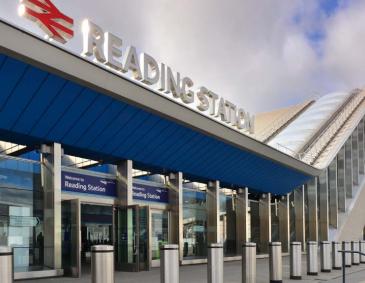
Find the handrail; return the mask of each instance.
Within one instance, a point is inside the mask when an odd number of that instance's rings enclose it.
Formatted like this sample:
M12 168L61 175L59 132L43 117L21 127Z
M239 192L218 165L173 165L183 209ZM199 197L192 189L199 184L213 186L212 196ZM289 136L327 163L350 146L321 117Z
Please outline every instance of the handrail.
M338 252L342 253L342 271L343 283L346 283L346 273L345 269L346 271L345 257L346 253L357 254L364 256L365 256L365 253L359 252L361 251L344 250L338 250Z

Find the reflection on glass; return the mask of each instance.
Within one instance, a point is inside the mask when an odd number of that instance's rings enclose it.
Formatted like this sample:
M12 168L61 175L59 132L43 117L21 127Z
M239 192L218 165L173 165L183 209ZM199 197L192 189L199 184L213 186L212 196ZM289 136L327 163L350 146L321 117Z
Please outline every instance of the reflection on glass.
M160 246L164 245L168 243L168 212L166 211L152 211L151 215L152 227L152 260L156 260L160 259Z
M184 243L183 254L184 258L202 258L206 257L207 253L207 223L206 200L206 192L197 189L193 189L183 188L183 235Z
M89 263L91 255L90 256L91 247L94 245L113 245L112 232L113 214L113 210L112 206L103 206L99 205L81 204L81 243L82 257L83 263Z
M10 246L14 248L14 266L15 272L21 271L38 270L43 269L44 261L44 242L43 219L43 190L41 186L40 163L23 159L0 156L0 245Z
M220 239L223 239L224 249L224 256L235 256L237 251L236 246L236 203L237 199L233 191L229 189L222 189L220 193L220 230L222 234Z
M260 253L260 226L259 207L259 202L256 200L249 200L249 204L250 206L249 210L250 224L250 237L249 241L251 242L255 242L257 245L257 252Z

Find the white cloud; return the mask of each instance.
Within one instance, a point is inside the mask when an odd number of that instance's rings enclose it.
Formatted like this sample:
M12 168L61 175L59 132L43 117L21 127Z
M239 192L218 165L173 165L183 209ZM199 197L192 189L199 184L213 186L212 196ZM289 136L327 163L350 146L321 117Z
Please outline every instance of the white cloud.
M297 103L321 93L338 90L345 90L364 85L365 61L365 0L344 1L339 10L329 16L319 8L320 1L314 0L229 0L225 1L215 0L138 0L134 1L96 0L81 1L53 0L64 11L71 11L76 19L90 18L104 28L122 37L126 45L135 45L140 52L144 51L172 67L177 71L192 78L196 86L203 85L251 112L264 111ZM309 39L308 34L323 33L324 39L316 43ZM1 8L0 17L20 18ZM14 14L16 4L14 0L2 0L0 6L6 4L14 6ZM75 38L74 49L80 48L80 38ZM21 19L17 20L23 24L30 24Z
M326 23L326 39L323 45L324 58L323 61L323 67L334 86L346 88L351 87L365 87L365 18L364 14L365 10L365 1L361 0L355 2L351 5L343 10L332 18Z

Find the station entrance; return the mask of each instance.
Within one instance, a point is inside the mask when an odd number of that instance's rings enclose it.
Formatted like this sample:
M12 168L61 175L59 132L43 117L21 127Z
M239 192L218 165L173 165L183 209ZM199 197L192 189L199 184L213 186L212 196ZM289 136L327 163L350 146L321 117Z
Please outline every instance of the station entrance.
M114 245L115 253L115 266L116 270L133 272L148 270L150 266L149 261L150 256L149 237L149 220L150 214L148 206L143 206L135 205L127 207L122 207L111 205L106 205L83 203L78 199L62 200L62 263L65 276L79 277L83 274L88 274L91 270L91 247L94 245Z

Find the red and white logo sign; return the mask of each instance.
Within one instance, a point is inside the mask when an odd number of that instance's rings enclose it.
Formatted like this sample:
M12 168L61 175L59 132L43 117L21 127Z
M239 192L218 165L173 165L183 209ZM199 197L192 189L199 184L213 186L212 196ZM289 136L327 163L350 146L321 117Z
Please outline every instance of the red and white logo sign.
M59 10L50 0L21 0L21 3L19 7L19 14L37 23L41 28L45 32L49 38L53 39L61 43L66 43L68 39L72 38L74 34L73 28L74 20L61 12Z

